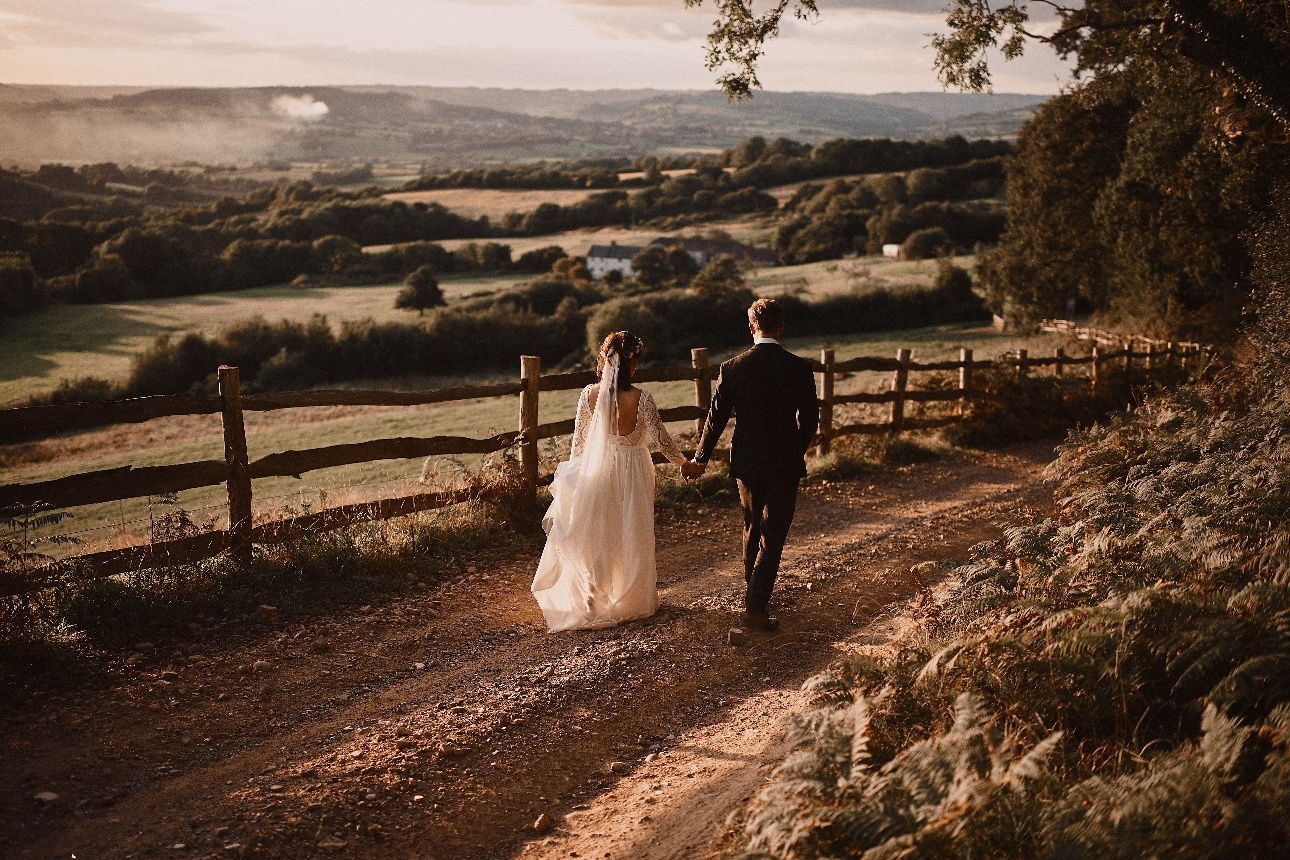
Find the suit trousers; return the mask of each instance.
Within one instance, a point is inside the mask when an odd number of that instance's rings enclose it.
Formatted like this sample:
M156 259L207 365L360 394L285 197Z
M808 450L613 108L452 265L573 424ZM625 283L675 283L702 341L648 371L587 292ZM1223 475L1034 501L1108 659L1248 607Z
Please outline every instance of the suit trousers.
M777 575L785 543L794 515L799 478L795 476L787 479L782 477L739 479L737 483L744 516L743 549L746 586L745 610L761 613L766 610Z

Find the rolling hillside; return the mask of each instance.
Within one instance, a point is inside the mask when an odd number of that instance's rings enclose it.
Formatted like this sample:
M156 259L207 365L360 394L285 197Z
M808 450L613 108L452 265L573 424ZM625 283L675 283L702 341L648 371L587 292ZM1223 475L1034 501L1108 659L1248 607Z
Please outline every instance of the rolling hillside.
M549 91L418 87L356 87L172 89L0 86L0 160L23 164L112 161L148 164L302 161L340 164L370 161L418 161L441 167L602 155L622 156L728 147L753 134L815 142L834 137L937 138L969 129L976 135L1011 137L1042 97L1011 94L910 93L874 95L766 92L745 103L730 103L717 91L670 92L657 90Z

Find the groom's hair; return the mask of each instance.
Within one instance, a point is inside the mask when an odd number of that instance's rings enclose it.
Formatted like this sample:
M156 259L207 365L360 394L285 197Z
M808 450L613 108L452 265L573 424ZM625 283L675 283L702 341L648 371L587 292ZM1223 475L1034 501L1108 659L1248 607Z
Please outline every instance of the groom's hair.
M775 300L767 298L759 298L748 308L748 319L761 333L770 333L783 331L784 326L784 313L782 308Z

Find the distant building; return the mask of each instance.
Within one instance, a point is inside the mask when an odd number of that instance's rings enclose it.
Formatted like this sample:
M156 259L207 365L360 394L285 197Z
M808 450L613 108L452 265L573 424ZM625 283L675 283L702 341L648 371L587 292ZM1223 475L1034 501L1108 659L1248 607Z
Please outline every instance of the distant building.
M618 245L615 241L607 245L594 245L589 249L586 259L587 269L594 278L602 279L607 271L614 270L618 271L626 277L632 275L631 264L632 258L645 249L640 247Z
M772 250L752 247L731 239L716 239L671 237L655 240L651 245L671 249L679 247L685 250L700 267L720 256L728 255L739 261L748 261L761 266L778 266L781 262L779 254Z
M898 244L884 244L882 247L882 255L886 257L899 259L901 255L901 246Z

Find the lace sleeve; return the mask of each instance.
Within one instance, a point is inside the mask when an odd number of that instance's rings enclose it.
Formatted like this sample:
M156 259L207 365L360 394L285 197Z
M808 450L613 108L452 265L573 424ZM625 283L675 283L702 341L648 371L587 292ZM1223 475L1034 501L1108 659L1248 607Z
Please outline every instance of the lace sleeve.
M660 415L651 395L642 390L639 406L639 416L645 423L649 436L650 442L674 465L680 466L686 459L670 435L663 423Z
M590 397L591 385L582 390L578 404L575 420L575 427L570 458L579 457L590 427L592 415L592 409Z

